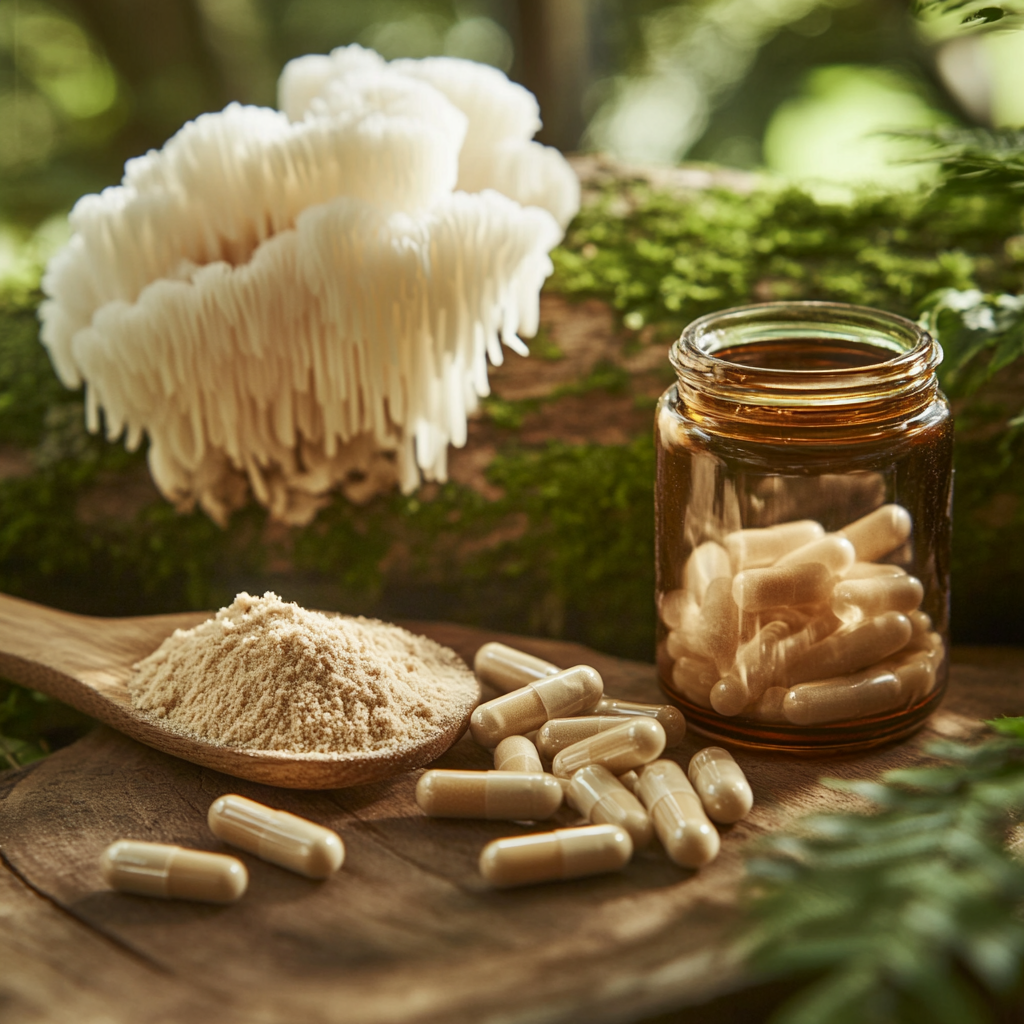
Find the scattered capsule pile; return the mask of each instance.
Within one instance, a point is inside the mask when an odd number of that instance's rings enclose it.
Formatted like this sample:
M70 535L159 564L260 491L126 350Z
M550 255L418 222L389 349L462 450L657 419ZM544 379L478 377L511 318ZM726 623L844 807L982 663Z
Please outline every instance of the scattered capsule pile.
M745 816L754 802L750 786L735 760L723 748L707 747L692 758L687 773L673 760L660 758L666 746L676 746L685 734L685 720L677 708L605 698L601 676L588 665L564 669L499 643L487 643L477 653L473 666L480 680L503 692L501 696L478 706L471 719L470 730L477 743L494 752L494 771L429 770L422 775L416 789L417 804L429 816L541 822L555 817L564 803L590 824L494 840L483 849L479 863L481 874L495 886L515 886L619 870L656 835L674 863L694 869L712 861L719 851L719 834L712 822L731 823Z
M919 608L925 592L921 582L893 563L909 542L913 522L907 509L889 503L831 534L814 520L792 521L761 529L742 529L695 547L683 569L681 587L660 596L660 617L669 630L664 649L672 664L669 688L689 702L723 716L742 716L759 721L808 726L859 719L917 705L935 688L946 649L929 616Z
M473 664L478 677L504 694L477 707L469 723L474 739L494 754L494 771L428 770L417 780L416 802L428 816L530 822L550 822L566 804L585 824L493 840L481 851L480 874L500 888L620 870L656 836L673 862L690 869L704 866L718 854L720 839L714 823L733 823L748 814L754 798L741 768L724 748L708 747L693 756L686 772L673 760L660 757L666 747L677 746L687 732L684 717L675 707L605 698L600 674L586 665L562 670L547 662L496 642L481 647ZM101 870L111 888L142 895L216 903L236 903L249 887L246 866L234 856L153 842L117 840L103 852ZM208 810L208 828L221 840L281 867L315 879L327 879L341 867L346 852L340 836L324 826L231 793L215 800Z
M108 885L118 890L142 895L216 903L234 903L242 897L248 886L248 871L236 857L167 844L120 839L106 848L101 858L101 870ZM223 841L277 865L310 878L325 879L341 868L345 852L342 840L335 832L305 819L231 793L215 800L210 806L207 819L210 830Z

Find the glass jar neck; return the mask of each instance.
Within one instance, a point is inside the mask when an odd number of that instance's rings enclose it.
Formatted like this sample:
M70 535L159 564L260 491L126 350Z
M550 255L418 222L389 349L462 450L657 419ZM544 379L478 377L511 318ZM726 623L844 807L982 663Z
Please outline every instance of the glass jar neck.
M940 346L926 331L902 317L865 307L825 302L778 302L741 307L702 317L689 325L671 349L670 358L677 374L679 400L689 418L725 433L766 435L825 440L867 434L876 436L913 419L929 408L939 394L935 370L943 355Z

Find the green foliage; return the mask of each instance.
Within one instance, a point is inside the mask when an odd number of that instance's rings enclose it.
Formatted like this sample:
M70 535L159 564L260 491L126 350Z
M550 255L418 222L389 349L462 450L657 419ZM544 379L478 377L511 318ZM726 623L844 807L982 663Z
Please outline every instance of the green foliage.
M1002 198L952 197L937 211L923 195L865 195L855 205L820 203L798 189L764 189L745 196L717 189L684 198L656 192L643 183L609 186L576 218L563 247L555 251L552 290L571 295L595 295L606 299L624 314L626 325L634 330L649 322L670 335L695 316L727 306L768 299L826 299L878 306L913 317L925 297L939 288L1009 290L1019 282L1014 260L1003 248L1008 230L1021 230L1020 210Z
M993 1008L1021 998L1024 960L1024 863L1006 847L1006 830L1024 810L1024 719L1004 719L991 724L1000 736L973 747L949 742L934 743L926 750L938 762L929 766L888 772L880 782L826 780L826 785L858 795L875 806L874 812L819 815L805 819L794 833L769 839L748 863L753 901L742 945L754 968L771 975L814 975L815 981L773 1015L772 1024L904 1024L982 1024L993 1019Z
M918 140L930 149L922 158L938 164L943 179L932 202L951 195L966 194L989 196L1009 195L1019 200L1024 196L1024 130L1016 129L993 130L944 125L932 129L914 130L892 133L898 136Z
M913 7L915 16L922 19L942 18L955 16L961 26L976 27L1001 22L1008 17L1019 17L1022 12L1022 8L1019 2L1005 3L993 3L989 0L914 0Z
M26 690L0 678L0 768L21 766L44 756L53 750L68 744L85 733L94 724L88 717L35 691Z

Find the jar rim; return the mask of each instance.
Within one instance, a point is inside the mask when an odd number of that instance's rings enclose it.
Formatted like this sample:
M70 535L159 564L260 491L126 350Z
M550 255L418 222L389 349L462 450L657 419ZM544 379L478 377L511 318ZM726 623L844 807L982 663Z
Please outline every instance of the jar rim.
M826 301L803 300L750 304L704 315L688 325L671 348L670 359L684 390L713 391L717 398L741 404L796 406L812 403L842 404L910 394L923 387L934 386L934 371L942 358L942 349L929 333L907 318L870 307ZM892 353L892 357L864 365L805 369L754 366L718 357L716 351L773 338L813 341L854 342Z

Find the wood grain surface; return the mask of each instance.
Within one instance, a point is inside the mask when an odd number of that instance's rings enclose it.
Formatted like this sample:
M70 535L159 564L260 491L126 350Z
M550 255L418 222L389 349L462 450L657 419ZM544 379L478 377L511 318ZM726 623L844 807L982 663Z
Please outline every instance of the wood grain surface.
M480 687L468 669L451 683L455 697L453 713L423 740L387 750L351 754L242 749L179 734L133 707L127 686L134 664L151 653L177 629L188 629L208 619L213 613L202 612L106 619L74 614L0 594L0 675L50 695L158 750L237 777L281 787L308 789L328 789L374 781L427 764L449 748L468 727L470 714L480 699Z
M413 802L417 770L376 784L336 791L304 792L241 782L143 746L105 727L32 767L0 776L0 915L0 1016L4 1021L149 1022L490 1022L500 1024L635 1021L673 1010L673 1021L759 1020L756 1009L729 1016L730 994L749 984L729 950L745 844L809 811L856 805L856 798L821 787L819 776L863 777L922 760L921 744L938 735L968 738L981 732L980 717L1024 713L1024 651L957 651L949 697L924 732L902 745L826 762L736 751L758 800L749 819L725 830L720 859L697 874L680 870L656 848L639 854L622 874L503 892L489 889L475 869L479 851L490 838L529 830L505 823L426 820ZM231 908L168 902L110 892L99 875L98 856L107 843L121 837L173 842L213 851L223 848L204 825L212 799L233 790L337 828L348 848L345 867L327 882L311 882L242 853L252 879L243 901ZM484 640L504 639L562 666L588 661L603 674L610 695L657 701L653 667L602 656L573 644L503 636L446 624L406 624L470 657ZM490 758L466 736L437 762L437 766L488 768ZM703 744L692 734L673 755L681 762Z

